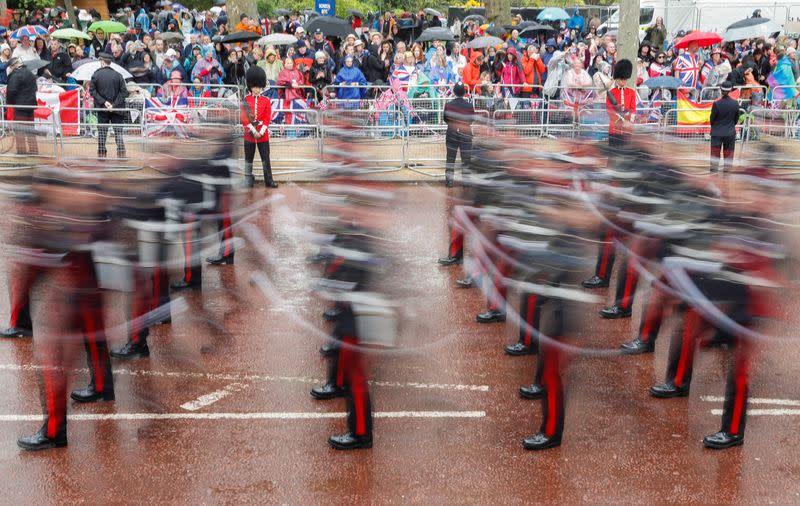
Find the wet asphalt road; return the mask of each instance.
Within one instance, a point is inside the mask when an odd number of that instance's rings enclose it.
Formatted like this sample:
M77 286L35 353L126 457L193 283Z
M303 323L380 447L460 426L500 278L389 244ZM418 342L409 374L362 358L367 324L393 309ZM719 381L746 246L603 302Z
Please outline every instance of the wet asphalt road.
M325 376L326 362L316 351L329 327L320 316L326 306L305 289L318 272L303 261L313 251L298 237L299 213L308 211L299 186L282 186L285 197L252 221L274 246L267 266L250 246L236 252L236 266L204 267L204 292L185 295L190 310L174 317L173 325L156 327L150 338L152 357L115 365L116 403L70 406L70 414L119 414L123 419L70 421L68 448L38 453L19 452L16 438L34 431L40 423L18 417L41 414L31 339L0 341L0 492L6 504L125 503L423 503L703 503L800 503L800 415L750 416L745 446L723 451L704 450L701 437L718 430L720 401L701 400L702 396L723 396L726 351L699 351L690 398L651 400L646 389L664 375L671 320L662 331L655 355L603 358L578 355L568 370L567 420L562 447L538 453L523 451L520 441L539 429L541 405L518 397L517 388L532 381L535 357L506 357L501 347L517 339L512 324L479 325L473 318L485 305L480 291L453 288L461 269L439 267L434 260L446 250L448 204L443 187L397 186L400 199L387 233L399 262L389 280L406 310L398 350L370 358L373 408L378 412L451 412L452 418L376 418L373 449L339 453L326 445L327 436L345 431L344 418L307 418L345 412L345 400L314 401L308 390ZM762 347L753 371L751 397L800 401L796 346L788 341ZM587 306L578 343L589 348L612 349L633 335L642 309L638 303L632 320L604 321L594 315L601 305ZM281 298L269 301L249 283L252 274L261 270L274 282ZM774 333L797 327L796 305L787 301ZM122 296L109 297L108 325L123 322L125 312ZM229 394L193 411L180 407L222 389ZM0 303L2 319L7 319L8 303L3 287ZM34 317L45 329L50 316L39 310ZM83 386L86 372L76 372L74 383ZM192 418L168 418L177 413L191 414ZM117 332L113 344L122 344L124 336ZM758 404L751 408L792 408ZM301 324L311 322L319 334ZM258 188L251 198L267 194Z

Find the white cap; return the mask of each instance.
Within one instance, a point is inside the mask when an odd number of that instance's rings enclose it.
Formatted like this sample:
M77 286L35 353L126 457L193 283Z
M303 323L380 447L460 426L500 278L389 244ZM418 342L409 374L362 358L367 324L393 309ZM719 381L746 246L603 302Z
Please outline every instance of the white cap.
M786 54L788 55L796 53L796 49L793 47L789 47L788 49L787 47Z
M173 58L177 56L177 52L172 48L169 48L165 53L164 57L171 57Z
M295 33L305 33L305 31L303 27L297 27L295 31Z

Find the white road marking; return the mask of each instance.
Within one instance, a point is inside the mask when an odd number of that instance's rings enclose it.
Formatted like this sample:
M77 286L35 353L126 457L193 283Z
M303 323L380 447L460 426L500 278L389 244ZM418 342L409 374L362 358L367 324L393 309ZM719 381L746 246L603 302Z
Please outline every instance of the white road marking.
M758 398L752 398L748 399L748 404L769 404L787 406L800 406L800 400L782 399ZM706 402L723 402L725 397L714 396L701 396L700 399Z
M796 415L800 415L800 409L750 409L746 412L748 416L779 416ZM714 415L722 415L723 410L719 409L712 409L711 412Z
M323 384L324 380L316 378L275 375L258 375L227 373L214 373L142 370L137 370L122 368L114 368L113 373L118 375L197 379L231 381L244 383L251 382L289 382L309 384ZM370 381L371 385L380 386L423 389L489 392L489 385L450 384L406 382ZM32 364L0 364L0 371L20 371L37 372L43 370L43 366ZM74 372L88 373L88 369L84 368L70 370Z
M250 413L198 413L121 413L99 414L70 414L67 418L71 421L125 421L148 420L289 420L345 418L348 414L344 412L272 412ZM393 412L377 412L373 414L373 418L482 418L486 416L485 411L395 411ZM0 415L0 422L17 422L42 421L44 415Z
M203 395L192 401L182 404L180 407L185 410L190 411L195 411L208 406L232 394L247 388L248 384L238 383L231 383L222 389Z

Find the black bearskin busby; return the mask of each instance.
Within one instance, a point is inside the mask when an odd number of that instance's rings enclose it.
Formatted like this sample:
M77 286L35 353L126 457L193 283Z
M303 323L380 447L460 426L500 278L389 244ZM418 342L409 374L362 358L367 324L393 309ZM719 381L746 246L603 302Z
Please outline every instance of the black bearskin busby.
M615 64L613 71L613 79L630 79L632 75L633 70L633 66L630 60L622 59Z
M260 67L253 65L247 71L245 77L247 89L249 90L254 87L262 88L266 88L266 75L264 70Z

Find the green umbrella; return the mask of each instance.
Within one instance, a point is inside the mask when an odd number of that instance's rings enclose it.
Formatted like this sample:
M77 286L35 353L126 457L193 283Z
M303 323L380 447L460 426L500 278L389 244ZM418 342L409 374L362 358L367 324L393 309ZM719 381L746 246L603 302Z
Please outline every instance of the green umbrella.
M59 29L51 33L52 38L68 40L69 39L83 39L90 40L91 38L89 35L82 31L71 28L65 28Z
M107 20L102 21L98 21L93 23L89 26L88 31L95 32L99 29L103 30L106 33L119 33L127 31L127 27L123 24L119 22Z

